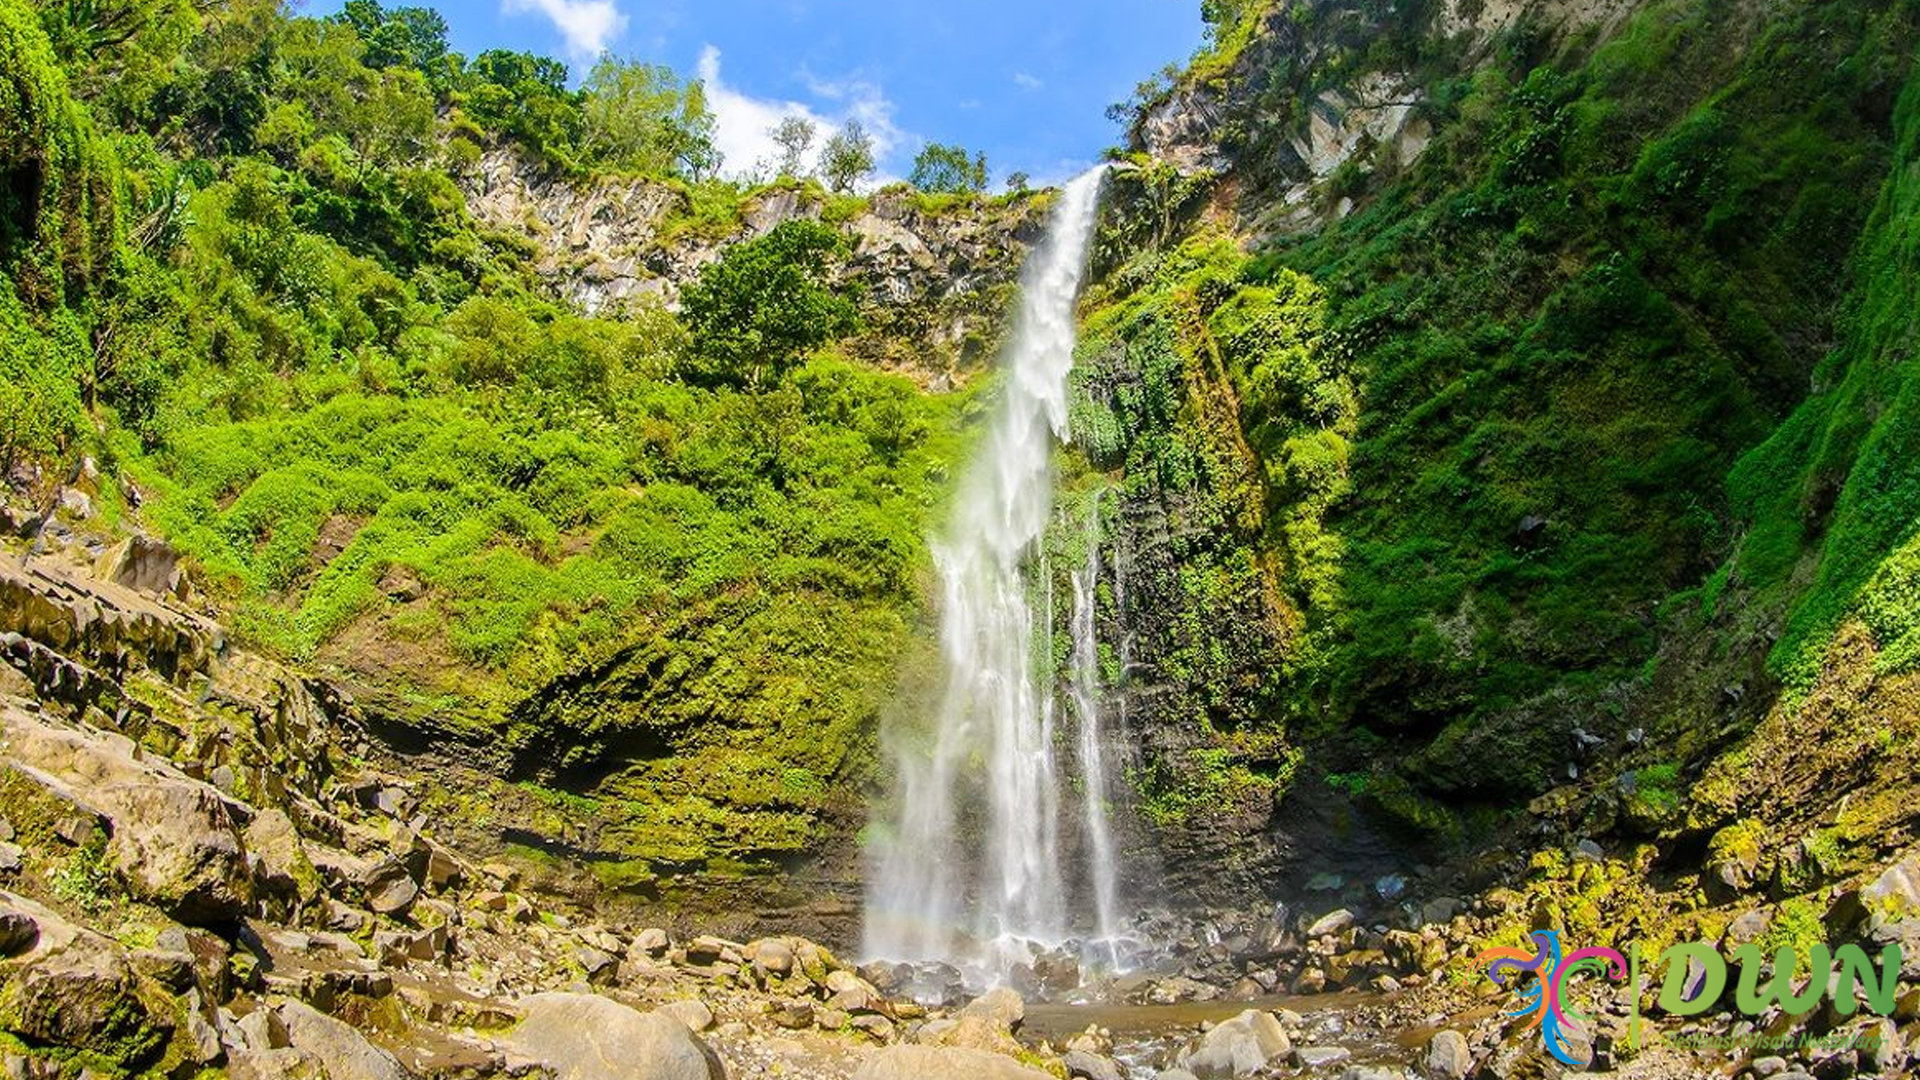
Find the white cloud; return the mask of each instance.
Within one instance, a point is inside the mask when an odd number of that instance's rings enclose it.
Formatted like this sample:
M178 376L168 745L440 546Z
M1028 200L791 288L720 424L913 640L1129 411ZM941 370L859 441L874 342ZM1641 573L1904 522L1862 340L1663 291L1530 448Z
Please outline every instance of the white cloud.
M1030 91L1040 90L1045 85L1041 79L1025 71L1018 71L1012 76L1012 80L1017 86Z
M612 41L625 32L629 19L612 0L502 0L502 10L510 14L535 11L545 15L561 33L569 51L577 58L592 58L607 50Z
M885 162L895 149L914 141L893 122L894 106L877 85L860 79L822 80L803 74L809 90L820 102L818 107L797 101L754 97L727 84L722 77L720 50L710 44L702 50L697 69L715 120L714 143L723 156L722 172L734 177L754 173L775 162L780 152L769 131L784 118L796 115L816 125L816 138L807 155L806 168L815 168L823 143L848 120L858 119L874 140L876 160ZM884 172L869 180L869 186L878 186L896 178Z

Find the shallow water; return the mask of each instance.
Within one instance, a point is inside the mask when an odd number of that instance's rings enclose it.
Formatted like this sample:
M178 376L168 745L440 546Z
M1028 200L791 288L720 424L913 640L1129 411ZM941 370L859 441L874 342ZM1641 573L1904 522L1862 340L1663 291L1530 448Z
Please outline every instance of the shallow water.
M1351 1063L1385 1061L1404 1064L1410 1059L1403 1031L1382 1031L1359 1014L1384 1000L1377 994L1347 992L1312 995L1279 995L1250 1000L1222 1000L1161 1005L1096 1003L1080 1004L1030 1004L1019 1036L1030 1045L1045 1041L1057 1048L1092 1024L1111 1031L1115 1057L1135 1080L1153 1077L1203 1025L1221 1022L1250 1009L1269 1011L1290 1010L1303 1017L1297 1045L1341 1046L1353 1054L1332 1070L1335 1075Z

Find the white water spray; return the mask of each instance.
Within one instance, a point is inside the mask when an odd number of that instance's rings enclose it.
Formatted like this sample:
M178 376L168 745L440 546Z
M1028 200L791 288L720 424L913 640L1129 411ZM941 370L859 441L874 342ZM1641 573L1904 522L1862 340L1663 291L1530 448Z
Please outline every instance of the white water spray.
M1029 571L1053 510L1053 447L1068 437L1068 381L1075 343L1075 305L1086 267L1104 168L1069 182L1058 198L1046 236L1024 268L1021 312L1004 360L1005 383L991 427L961 486L951 522L933 550L943 583L941 641L947 681L929 747L888 742L897 785L894 817L875 833L867 894L865 951L874 958L952 960L977 977L996 980L1026 955L1029 943L1058 944L1071 928L1060 868L1060 801L1049 671L1035 671L1037 654L1048 640L1048 623L1036 623L1029 599ZM983 807L984 814L962 820L962 808ZM1105 812L1102 799L1087 803L1090 811Z

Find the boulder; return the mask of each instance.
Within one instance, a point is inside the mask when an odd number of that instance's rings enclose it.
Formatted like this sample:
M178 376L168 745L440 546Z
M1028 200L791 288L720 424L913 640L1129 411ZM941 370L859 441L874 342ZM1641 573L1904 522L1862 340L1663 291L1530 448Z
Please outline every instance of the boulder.
M653 958L658 958L666 954L670 946L670 940L665 930L658 928L648 928L640 931L635 937L629 947L629 955L642 955Z
M280 809L268 808L258 812L247 826L243 836L246 849L251 857L255 887L259 894L307 902L319 896L321 885L319 873L307 856L300 836L290 817Z
M419 896L419 887L402 860L390 858L370 867L362 877L360 883L364 891L367 907L378 914L397 915L405 913Z
M276 1004L274 1013L284 1031L288 1046L316 1062L328 1080L407 1080L409 1074L392 1055L372 1044L351 1025L320 1012L299 1001L287 1000Z
M1048 1074L1024 1065L1010 1057L990 1052L966 1048L911 1045L900 1045L880 1049L868 1057L852 1075L852 1080L1051 1080Z
M1116 1062L1109 1058L1081 1050L1071 1050L1064 1056L1063 1063L1070 1080L1124 1080L1124 1075Z
M109 823L108 857L118 877L130 892L188 925L217 925L231 922L249 912L253 898L252 872L226 799L212 786L189 778L169 766L135 758L133 743L118 736L55 726L15 707L0 709L0 721L14 769L62 800L96 809Z
M1337 934L1354 925L1355 917L1353 912L1342 907L1324 915L1312 923L1305 932L1306 937L1315 938Z
M149 594L184 598L187 594L185 579L180 570L178 554L164 540L136 534L107 549L95 562L96 577Z
M1015 991L1006 987L1000 987L989 991L968 1004L959 1011L957 1018L981 1018L1010 1032L1017 1030L1024 1019L1025 1011L1024 999Z
M1301 1046L1293 1049L1292 1059L1296 1065L1304 1069L1321 1069L1344 1060L1351 1056L1351 1052L1343 1046Z
M1209 1030L1180 1056L1178 1064L1203 1080L1250 1076L1287 1057L1292 1049L1292 1044L1279 1020L1270 1013L1257 1010L1247 1010Z
M795 959L793 950L786 942L776 938L756 940L749 948L752 964L764 975L784 977L793 970Z
M32 949L37 941L39 934L38 925L31 915L21 911L7 910L0 912L0 956L10 957Z
M67 922L58 914L21 897L0 893L0 911L31 921L36 930L31 945L0 965L0 1026L32 1043L94 1052L134 1072L155 1057L173 1034L172 1001L157 987L142 984L123 947L110 939Z
M1467 1040L1461 1033L1451 1030L1442 1030L1435 1033L1428 1041L1423 1061L1426 1075L1433 1080L1462 1080L1472 1069L1472 1058Z
M665 1004L655 1011L680 1021L690 1030L697 1033L705 1031L713 1026L715 1018L710 1008L703 1002L697 999L685 999Z
M542 1066L553 1080L725 1080L724 1069L712 1051L679 1019L663 1013L642 1013L601 996L568 993L543 993L521 1000L524 1021L499 1040L507 1049Z

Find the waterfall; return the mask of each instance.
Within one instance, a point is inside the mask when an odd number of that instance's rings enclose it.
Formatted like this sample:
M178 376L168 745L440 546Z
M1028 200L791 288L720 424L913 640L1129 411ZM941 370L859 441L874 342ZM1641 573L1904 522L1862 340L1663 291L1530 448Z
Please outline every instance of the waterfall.
M1095 621L1100 564L1100 530L1098 493L1090 502L1085 534L1087 553L1084 564L1073 573L1072 664L1070 691L1079 731L1078 746L1088 844L1089 878L1094 896L1097 938L1111 966L1119 966L1117 902L1117 866L1107 811L1109 793L1101 717L1099 652Z
M1068 383L1076 337L1075 305L1085 272L1104 168L1077 177L1061 191L1044 238L1023 270L1021 310L1003 361L1004 383L989 430L962 480L950 522L932 548L942 584L941 641L945 683L928 747L891 733L886 747L896 786L890 820L878 821L871 835L865 930L867 955L898 960L951 960L979 978L998 979L1036 943L1059 944L1072 929L1061 871L1061 807L1051 670L1051 591L1043 596L1047 622L1036 622L1030 595L1030 571L1053 510L1053 448L1068 437Z

